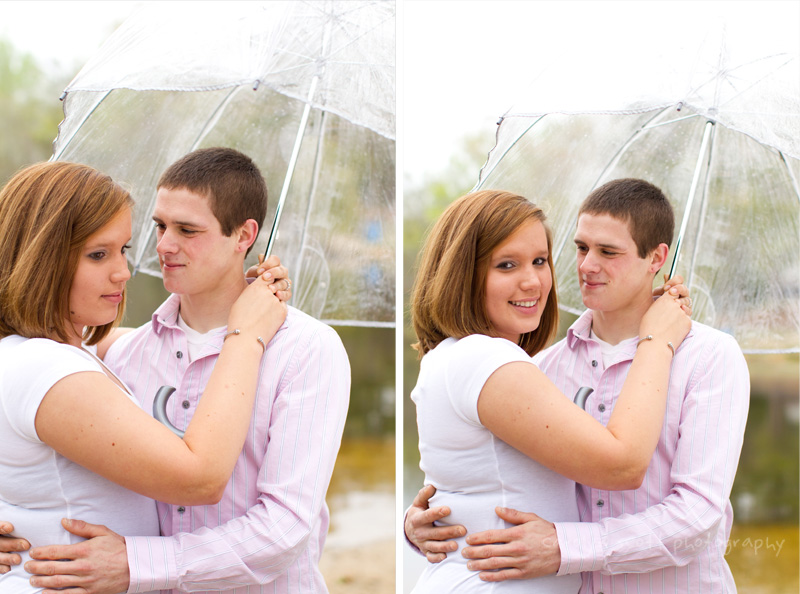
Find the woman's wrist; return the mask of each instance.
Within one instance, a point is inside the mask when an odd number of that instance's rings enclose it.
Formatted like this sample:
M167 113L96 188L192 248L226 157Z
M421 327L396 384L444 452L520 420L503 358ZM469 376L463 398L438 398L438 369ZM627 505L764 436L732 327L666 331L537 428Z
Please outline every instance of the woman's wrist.
M235 329L228 331L223 338L223 347L230 337L242 341L254 341L261 349L262 356L266 350L266 342L261 336L251 332L244 332L239 328L235 328Z
M650 344L655 346L659 345L664 344L670 353L671 357L674 358L675 353L675 349L674 345L671 341L667 341L663 339L658 339L652 334L647 334L640 337L637 343L637 351L642 345Z

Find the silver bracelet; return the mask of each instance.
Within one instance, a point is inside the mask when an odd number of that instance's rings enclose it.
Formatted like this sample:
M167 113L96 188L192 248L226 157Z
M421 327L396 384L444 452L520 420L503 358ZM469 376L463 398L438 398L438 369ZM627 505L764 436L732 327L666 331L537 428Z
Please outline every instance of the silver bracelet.
M223 343L230 335L237 335L241 334L241 330L237 328L225 334L223 339ZM265 342L261 336L258 336L256 339L262 346L264 353L266 350L266 346Z
M648 335L644 337L639 339L636 346L638 349L638 347L642 342L647 341L651 341L654 339L653 335ZM667 345L670 349L672 353L673 359L675 355L675 350L674 346L670 340L667 344Z

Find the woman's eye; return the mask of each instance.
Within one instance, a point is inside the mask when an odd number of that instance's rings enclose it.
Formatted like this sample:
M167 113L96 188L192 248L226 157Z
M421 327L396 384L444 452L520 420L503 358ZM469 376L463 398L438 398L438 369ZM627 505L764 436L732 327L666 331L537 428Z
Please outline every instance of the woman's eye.
M547 263L547 259L545 258L538 258L534 260L533 263L536 266L541 266L546 264Z
M123 246L121 250L121 253L124 254L128 251L127 250L131 249L132 246L127 244Z
M89 254L88 255L89 258L95 261L99 261L103 259L105 257L105 253L103 252L93 252Z
M502 270L509 270L513 268L513 263L509 262L500 262L496 267L497 269Z

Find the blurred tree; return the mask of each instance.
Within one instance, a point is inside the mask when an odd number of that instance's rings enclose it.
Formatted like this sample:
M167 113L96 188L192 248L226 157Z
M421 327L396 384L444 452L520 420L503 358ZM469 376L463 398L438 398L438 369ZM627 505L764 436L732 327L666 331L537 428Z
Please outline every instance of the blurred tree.
M68 75L45 73L32 55L18 50L6 39L0 39L0 129L2 133L0 144L0 183L4 184L17 170L26 165L48 159L52 153L52 143L58 132L58 125L64 115L58 97L69 80Z

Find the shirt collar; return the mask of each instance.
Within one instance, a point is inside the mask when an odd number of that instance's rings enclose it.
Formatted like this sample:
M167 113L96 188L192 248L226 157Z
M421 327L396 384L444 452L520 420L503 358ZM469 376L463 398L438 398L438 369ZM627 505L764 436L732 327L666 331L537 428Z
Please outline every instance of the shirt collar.
M178 316L180 308L180 296L172 293L156 310L152 316L152 326L157 335L160 335L163 328L167 328L174 329L178 328Z
M566 337L569 348L572 349L577 345L578 341L589 341L589 339L593 318L591 310L586 310L579 317L568 329Z

